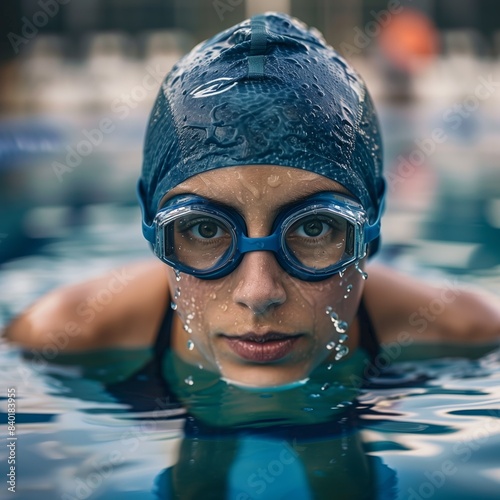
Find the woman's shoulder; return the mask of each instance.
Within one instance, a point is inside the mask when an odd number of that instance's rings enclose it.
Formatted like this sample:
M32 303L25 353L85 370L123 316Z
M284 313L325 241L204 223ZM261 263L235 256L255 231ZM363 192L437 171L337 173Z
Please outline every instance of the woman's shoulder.
M4 333L7 339L26 348L41 349L48 342L56 341L68 351L90 350L115 346L128 347L146 346L152 344L163 317L166 305L169 301L168 281L164 264L156 260L150 260L130 264L84 282L59 288L42 297L16 318L7 326Z
M380 342L385 343L398 341L402 335L416 342L463 343L495 343L500 339L500 298L450 279L437 286L403 274L384 266L371 264L368 269L368 278L364 292L364 300Z

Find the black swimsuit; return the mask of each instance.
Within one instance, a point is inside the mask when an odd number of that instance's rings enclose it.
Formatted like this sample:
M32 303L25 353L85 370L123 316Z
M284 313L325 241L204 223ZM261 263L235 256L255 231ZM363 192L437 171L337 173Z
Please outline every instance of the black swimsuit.
M153 355L150 361L126 380L109 386L106 389L121 402L133 405L135 411L146 411L156 409L160 406L164 408L173 407L179 407L178 403L162 373L162 367L164 362L165 354L170 348L172 321L175 313L169 307L165 313L158 331L153 348ZM360 327L360 346L368 355L372 362L379 352L380 348L372 322L363 300L361 300L358 311L358 315Z

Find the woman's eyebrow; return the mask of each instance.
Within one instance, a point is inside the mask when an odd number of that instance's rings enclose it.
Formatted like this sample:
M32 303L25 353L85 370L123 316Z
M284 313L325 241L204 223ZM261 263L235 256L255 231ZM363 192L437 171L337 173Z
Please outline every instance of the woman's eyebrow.
M298 202L304 201L311 196L321 193L332 192L348 195L350 194L345 189L340 186L336 189L332 189L332 185L327 185L323 186L317 186L313 189L309 190L305 190L301 193L297 193L297 195L289 197L286 202L275 207L269 212L274 216ZM245 219L243 211L239 207L226 202L219 199L208 196L203 196L208 200L225 208L236 212Z
M270 211L274 216L283 210L296 203L306 200L307 198L316 194L328 192L333 192L350 195L348 191L340 185L334 189L328 181L324 183L320 182L310 189L305 188L299 193L289 196L286 202L275 207ZM186 192L178 194L200 196L208 201L234 211L244 218L244 213L239 207L219 198L208 195L201 195L198 193ZM167 198L161 202L160 208L165 205L169 198Z

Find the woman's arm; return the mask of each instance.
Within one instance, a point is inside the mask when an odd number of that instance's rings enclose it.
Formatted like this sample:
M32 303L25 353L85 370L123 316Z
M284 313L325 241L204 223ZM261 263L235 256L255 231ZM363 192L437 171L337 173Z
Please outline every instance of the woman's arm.
M124 347L145 346L151 344L169 301L167 277L165 265L156 260L131 264L112 271L95 279L75 285L59 288L42 297L8 325L5 330L6 338L27 348L40 349L49 344L60 346L66 352L118 346Z
M472 290L461 286L452 279L448 280L440 287L431 286L414 278L400 274L389 268L376 264L368 267L369 277L366 284L364 295L366 304L380 340L382 343L395 341L402 332L408 332L414 342L471 343L490 343L500 340L500 298L477 290Z

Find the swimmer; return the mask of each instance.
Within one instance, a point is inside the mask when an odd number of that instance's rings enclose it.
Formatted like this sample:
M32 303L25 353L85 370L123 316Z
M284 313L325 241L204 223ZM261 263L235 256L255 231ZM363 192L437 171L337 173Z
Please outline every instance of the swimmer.
M157 259L133 264L119 271L124 285L108 304L93 309L92 300L117 277L116 272L83 283L60 288L39 299L6 328L6 337L28 349L42 349L54 333L67 332L66 352L152 345L173 351L185 362L200 367L237 384L260 387L281 386L305 379L319 366L344 362L360 349L373 359L381 344L394 341L405 331L415 342L454 343L496 343L500 334L499 302L472 291L435 288L366 261L377 252L385 196L381 140L377 115L364 83L349 64L323 40L320 34L286 15L271 13L254 17L197 46L174 67L164 81L151 114L145 142L143 166L137 189L143 216L143 232ZM433 302L440 305L439 315L428 311ZM427 310L429 314L416 322L414 313Z

